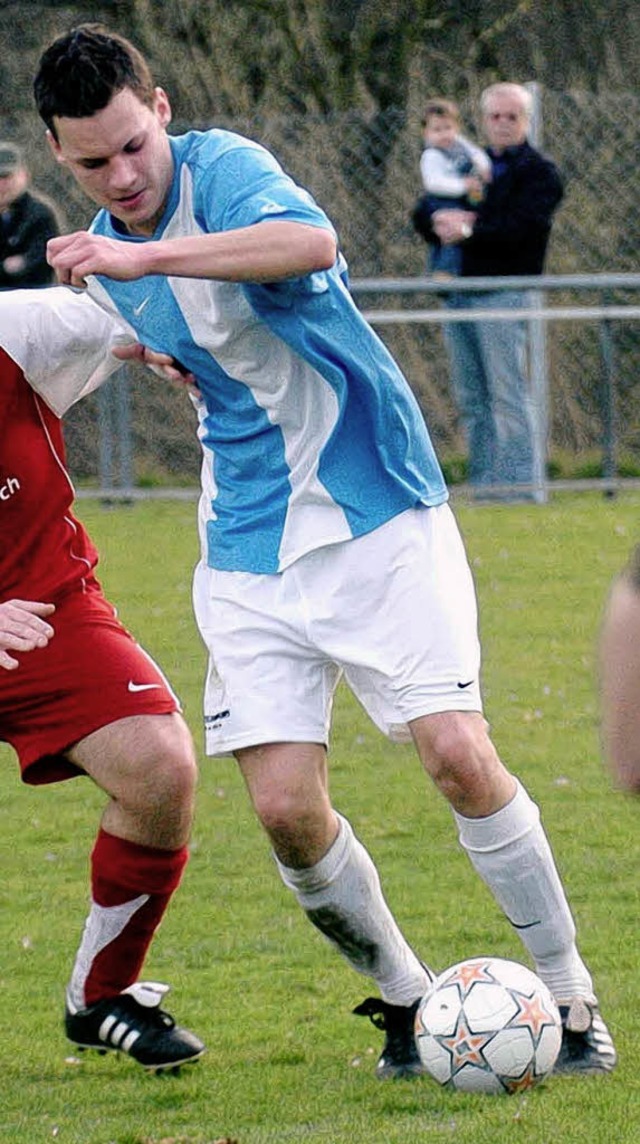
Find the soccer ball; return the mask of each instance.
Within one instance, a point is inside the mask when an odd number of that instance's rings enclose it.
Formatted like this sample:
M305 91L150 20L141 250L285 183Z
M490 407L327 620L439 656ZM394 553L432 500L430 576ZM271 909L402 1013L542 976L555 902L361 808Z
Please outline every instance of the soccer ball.
M429 1075L445 1087L468 1092L497 1094L518 1092L540 1083L552 1071L561 1045L562 1029L560 1014L551 993L537 975L519 963L491 956L470 959L452 966L437 977L421 1001L416 1014L415 1029L417 1048L423 1067Z

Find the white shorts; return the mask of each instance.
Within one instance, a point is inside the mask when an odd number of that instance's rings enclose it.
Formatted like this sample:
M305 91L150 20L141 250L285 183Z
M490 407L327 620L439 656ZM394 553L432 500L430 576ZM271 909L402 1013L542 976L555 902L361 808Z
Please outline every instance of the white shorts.
M341 674L376 725L393 740L406 741L410 736L407 724L421 715L452 710L482 711L479 677L480 661L475 590L458 527L447 504L438 507L408 510L367 535L308 553L279 574L269 575L220 571L199 563L194 577L194 605L197 622L210 655L204 701L206 750L209 756L271 742L328 742L333 698Z

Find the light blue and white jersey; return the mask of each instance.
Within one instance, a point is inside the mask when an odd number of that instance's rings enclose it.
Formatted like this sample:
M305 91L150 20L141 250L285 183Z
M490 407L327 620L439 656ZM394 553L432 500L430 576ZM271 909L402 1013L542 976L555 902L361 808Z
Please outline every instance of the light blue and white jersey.
M200 441L203 449L202 492L199 513L203 559L213 568L275 574L311 550L369 532L411 506L440 504L448 498L446 488L420 409L405 378L376 334L361 316L347 288L344 262L341 258L331 270L271 284L252 284L180 277L148 276L124 283L101 277L89 281L90 291L102 305L114 307L147 346L172 355L195 376L203 398L198 407ZM254 142L227 131L211 130L171 138L175 169L166 209L152 240L219 232L279 219L332 229L329 220L307 192L295 184L266 150ZM133 243L149 239L129 235L103 210L92 223L94 232Z

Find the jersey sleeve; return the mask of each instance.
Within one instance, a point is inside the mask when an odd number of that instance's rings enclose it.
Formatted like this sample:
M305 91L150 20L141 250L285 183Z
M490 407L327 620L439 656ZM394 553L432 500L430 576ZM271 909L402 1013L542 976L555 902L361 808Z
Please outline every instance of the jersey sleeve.
M283 169L276 158L260 144L233 133L214 131L205 136L194 169L194 187L196 214L205 231L211 233L248 227L266 221L281 220L319 227L337 237L333 224L308 191L296 183ZM299 277L281 280L260 286L245 284L245 292L251 302L253 294L267 291L273 304L288 309L299 297L323 292L327 289L326 274L322 271Z
M61 286L35 290L19 290L0 293L0 345L20 367L30 384L59 418L78 400L98 387L122 364L111 352L113 346L136 339L128 327L100 308L88 295Z
M285 219L334 231L331 222L310 194L286 174L274 156L254 141L229 133L224 144L206 138L199 152L194 172L197 213L203 217L206 231L213 232L242 228L270 219Z

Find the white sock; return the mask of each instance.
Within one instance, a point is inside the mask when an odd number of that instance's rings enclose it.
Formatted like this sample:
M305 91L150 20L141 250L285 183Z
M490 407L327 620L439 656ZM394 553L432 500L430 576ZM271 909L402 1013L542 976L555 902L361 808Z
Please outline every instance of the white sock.
M461 843L476 870L487 885L533 959L538 974L558 1000L565 1000L575 995L593 997L593 987L590 975L577 950L575 926L547 838L540 821L539 809L519 782L513 799L498 812L483 818L467 818L454 811Z
M330 849L314 867L299 869L286 868L276 857L276 863L283 881L293 893L311 921L343 955L355 970L376 980L384 1000L395 1005L409 1006L425 992L429 978L426 970L401 933L385 901L376 869L369 854L356 837L348 821L338 814L339 832Z
M73 1014L87 1005L85 988L92 968L99 954L120 937L133 917L149 899L148 893L119 905L106 907L92 901L90 911L86 919L81 943L76 956L72 973L67 989L67 1006Z

